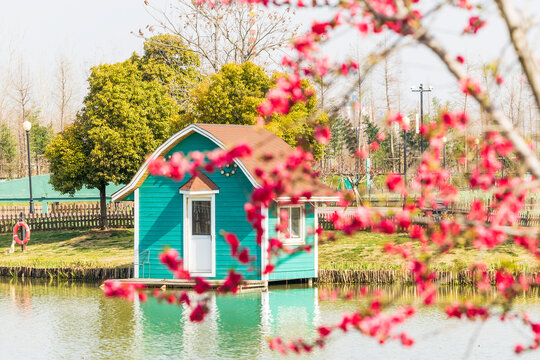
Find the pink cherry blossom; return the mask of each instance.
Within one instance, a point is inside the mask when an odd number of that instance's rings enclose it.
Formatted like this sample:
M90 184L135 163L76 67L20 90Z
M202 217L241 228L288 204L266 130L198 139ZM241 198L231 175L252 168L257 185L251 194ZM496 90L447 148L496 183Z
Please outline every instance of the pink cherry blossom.
M470 78L466 78L464 79L460 79L459 82L459 86L461 90L464 94L475 95L479 95L483 93L480 83L477 79Z
M231 251L231 256L236 256L238 252L238 250L240 243L236 235L232 233L226 233L225 236L225 240L230 247Z
M196 283L193 289L195 289L193 290L199 294L202 294L208 291L211 287L209 283L204 279L200 277L196 277L195 279L195 283Z
M146 287L144 284L134 283L119 281L105 281L103 290L105 295L109 297L120 297L125 299L129 301L133 301L136 295L140 289L144 289ZM146 298L145 294L144 296L139 296L139 300L144 301Z
M331 136L331 132L329 128L327 127L317 127L314 133L314 135L317 141L325 145L329 143Z
M190 321L195 322L202 322L209 311L208 306L207 308L206 303L202 302L198 302L197 304L192 310L190 314Z
M486 25L486 21L477 16L473 16L469 18L469 23L465 28L462 33L471 34L475 34L482 28Z

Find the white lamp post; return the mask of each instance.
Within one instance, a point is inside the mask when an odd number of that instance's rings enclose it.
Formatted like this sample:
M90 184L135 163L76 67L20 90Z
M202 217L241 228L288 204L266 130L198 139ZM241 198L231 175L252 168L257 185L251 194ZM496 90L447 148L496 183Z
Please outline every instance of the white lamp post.
M29 183L29 193L30 213L33 214L34 212L34 208L32 192L31 170L31 164L30 147L30 143L29 135L32 125L30 121L26 120L23 124L23 127L26 132L27 148L28 163Z

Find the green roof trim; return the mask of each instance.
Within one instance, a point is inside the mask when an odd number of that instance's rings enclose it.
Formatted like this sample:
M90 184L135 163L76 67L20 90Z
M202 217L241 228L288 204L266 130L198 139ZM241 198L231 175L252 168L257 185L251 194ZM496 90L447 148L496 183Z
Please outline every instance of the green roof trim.
M40 175L32 176L32 184L33 200L37 202L86 201L99 201L99 190L85 187L75 193L73 197L68 194L62 194L54 189L49 182L50 178L50 174ZM12 180L0 182L0 202L28 202L29 198L29 184L28 177ZM110 201L112 194L124 186L123 184L119 185L109 184L106 189L107 201Z

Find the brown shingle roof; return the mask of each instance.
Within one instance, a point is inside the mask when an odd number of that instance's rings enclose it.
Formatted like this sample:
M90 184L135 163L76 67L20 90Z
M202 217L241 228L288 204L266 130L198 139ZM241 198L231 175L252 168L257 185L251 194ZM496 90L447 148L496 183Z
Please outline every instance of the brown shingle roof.
M255 171L258 167L266 172L271 172L278 163L282 163L294 150L293 148L278 136L260 126L253 125L211 124L193 124L202 129L207 131L213 135L229 148L244 143L248 144L251 148L253 152L252 156L240 159L255 179ZM294 175L293 188L294 193L306 191L310 191L313 196L336 196L335 192L329 187L318 179L307 179L299 173ZM274 157L270 160L263 160L264 157L269 154Z
M259 126L253 125L210 124L193 124L209 132L217 138L229 148L244 143L249 144L253 152L251 157L241 159L242 162L255 178L255 169L258 167L265 171L269 171L273 169L276 161L261 161L260 158L267 154L272 154L275 159L285 159L294 149L284 141L273 133Z
M208 191L219 190L219 187L209 178L203 172L191 177L185 184L180 187L180 190L185 191Z

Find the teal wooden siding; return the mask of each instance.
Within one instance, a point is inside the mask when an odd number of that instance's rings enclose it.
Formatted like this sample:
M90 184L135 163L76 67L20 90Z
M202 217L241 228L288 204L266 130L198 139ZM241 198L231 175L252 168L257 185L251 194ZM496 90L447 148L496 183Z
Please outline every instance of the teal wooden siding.
M314 236L307 234L309 229L314 229L315 222L314 213L314 208L311 204L306 204L305 213L305 221L306 243L312 245L312 251L308 253L304 251L291 256L286 254L282 255L278 258L274 257L271 262L276 265L275 269L269 276L269 280L303 279L304 278L314 278L316 273L315 268ZM278 221L277 207L274 203L269 210L269 238L276 237L275 227Z
M255 240L255 233L248 223L245 216L244 205L254 187L239 168L235 175L227 177L218 172L205 174L219 187L219 194L215 195L216 268L216 278L221 279L227 276L228 271L233 267L248 279L260 279L258 272L260 268L260 255L261 251ZM159 262L158 255L167 246L176 249L183 258L183 195L179 194L179 188L187 181L189 177L178 182L162 177L156 177L149 175L139 189L140 212L139 225L139 274L140 278L172 278L172 274ZM242 245L248 247L251 255L258 259L252 265L255 271L248 272L248 266L242 265L230 256L230 248L220 233L222 230L236 233ZM176 145L167 155L180 151L186 154L194 150L206 152L218 148L212 141L197 133L193 133Z

